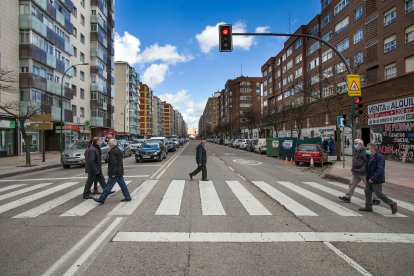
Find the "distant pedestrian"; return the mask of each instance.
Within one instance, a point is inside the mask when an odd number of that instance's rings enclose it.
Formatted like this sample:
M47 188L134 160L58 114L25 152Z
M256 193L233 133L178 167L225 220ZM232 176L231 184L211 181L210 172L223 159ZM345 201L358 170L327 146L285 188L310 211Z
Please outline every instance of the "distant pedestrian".
M92 146L88 152L88 162L87 160L88 166L87 170L88 172L88 177L85 186L83 194L83 199L92 199L91 192L90 190L95 179L100 183L102 189L105 189L106 185L104 177L102 173L101 155L101 151L100 147L101 143L101 139L98 137L92 138Z
M333 156L334 155L335 143L334 138L333 140L332 135L329 139L328 143L329 151L330 156Z
M392 200L385 195L382 191L382 185L385 181L385 159L383 155L377 151L377 146L371 143L367 145L366 153L369 157L367 167L367 174L366 179L367 183L364 190L365 194L365 207L359 209L359 211L363 211L372 212L372 193L374 192L377 197L390 206L393 215L397 212L397 203Z
M190 179L193 180L193 176L197 175L201 170L202 172L202 181L208 181L207 176L207 170L206 166L207 162L207 156L205 148L206 140L201 140L199 145L197 146L196 151L196 157L197 167L193 172L189 173Z
M353 174L349 185L349 189L345 196L340 196L339 199L349 203L356 187L362 181L366 185L367 165L368 157L366 151L366 149L364 145L363 140L359 139L354 139L354 145L355 153L352 160L352 166L351 170ZM377 206L380 202L379 199L375 197L372 204Z
M108 142L110 149L108 156L108 182L106 187L103 191L99 198L93 198L93 200L99 203L103 204L108 196L108 195L112 193L111 190L116 182L120 187L124 197L121 201L124 202L131 201L131 196L129 192L126 184L123 178L124 173L123 162L123 155L122 151L118 148L118 144L117 139L111 138Z
M89 169L89 165L88 161L89 151L92 146L92 138L89 142L87 149L86 149L84 154L85 160L85 173L88 173ZM98 180L96 177L93 182L94 189L93 190L92 194L100 194L97 184Z
M323 141L322 146L322 147L325 152L328 152L328 140L326 137Z

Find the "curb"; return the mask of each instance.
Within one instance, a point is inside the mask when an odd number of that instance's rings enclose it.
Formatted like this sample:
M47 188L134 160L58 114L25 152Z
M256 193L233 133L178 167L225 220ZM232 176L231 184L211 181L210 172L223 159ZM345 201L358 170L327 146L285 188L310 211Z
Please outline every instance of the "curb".
M62 165L59 163L57 164L48 165L40 167L35 167L28 169L20 171L11 172L2 174L0 174L0 179L12 176L34 172L45 170L49 169L54 168L60 167Z
M339 176L329 173L327 173L322 177L325 178L337 181L345 184L349 184L350 180L344 177Z

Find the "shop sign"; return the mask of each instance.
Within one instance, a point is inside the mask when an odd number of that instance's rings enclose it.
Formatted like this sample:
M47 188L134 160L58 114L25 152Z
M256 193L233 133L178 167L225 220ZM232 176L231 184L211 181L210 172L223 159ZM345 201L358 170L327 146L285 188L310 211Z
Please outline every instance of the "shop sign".
M15 127L15 121L13 120L0 120L0 128L9 128L14 129Z
M368 125L374 125L391 123L410 122L414 121L414 96L411 97L390 101L376 104L368 106Z

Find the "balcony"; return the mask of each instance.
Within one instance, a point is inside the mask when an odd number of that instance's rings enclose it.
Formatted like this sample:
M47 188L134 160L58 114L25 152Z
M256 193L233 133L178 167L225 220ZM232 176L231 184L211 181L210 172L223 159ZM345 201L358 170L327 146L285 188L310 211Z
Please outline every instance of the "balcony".
M28 73L20 73L19 76L19 82L20 88L30 88L32 87L41 90L45 91L47 87L47 83L45 78L38 76L34 74Z
M54 121L61 121L61 109L58 107L52 107L51 109L51 113L53 117ZM67 122L73 122L73 114L72 110L68 110L64 109L63 112L63 116L64 120L62 121Z
M19 28L22 29L30 29L34 30L38 33L45 37L47 36L47 26L43 24L40 20L35 17L31 15L27 15L21 14L23 15L19 15Z

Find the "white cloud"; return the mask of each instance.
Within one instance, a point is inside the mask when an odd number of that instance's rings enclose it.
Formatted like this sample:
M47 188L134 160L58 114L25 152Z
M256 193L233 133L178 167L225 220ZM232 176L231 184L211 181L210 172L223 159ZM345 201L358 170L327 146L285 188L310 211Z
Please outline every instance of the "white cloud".
M161 100L165 101L172 104L173 108L180 111L189 128L198 128L198 121L201 116L205 106L206 102L205 100L200 102L196 102L192 100L187 90L183 89L175 93L166 93L159 96Z
M151 64L144 72L142 78L142 82L153 88L164 81L167 73L170 67L166 64Z
M270 26L258 26L260 27L256 27L255 32L258 33L269 33L270 31Z
M200 48L203 53L209 53L213 47L217 47L219 45L219 41L218 26L222 24L226 24L224 22L220 22L213 26L208 25L201 33L196 35L196 39L198 42Z
M132 35L127 32L124 32L124 36L121 36L117 33L115 33L115 39L114 43L115 53L115 60L118 61L125 61L133 65L137 63L138 63L138 55L140 51L140 40L136 37Z
M186 62L191 60L194 58L190 55L178 54L176 46L168 44L164 46L159 46L157 42L149 47L145 48L145 49L138 57L140 63L149 63L157 61L161 61L165 63L171 64L175 64L178 62Z

